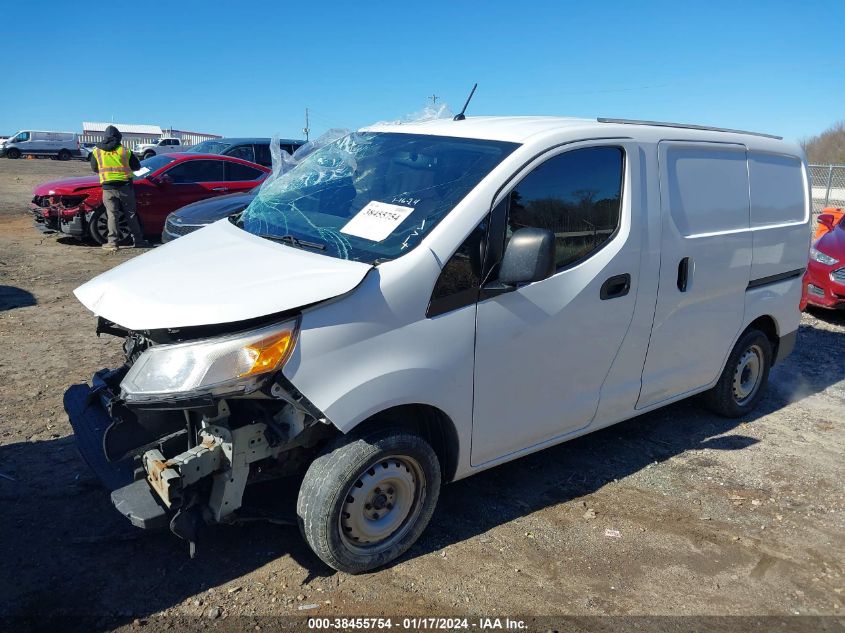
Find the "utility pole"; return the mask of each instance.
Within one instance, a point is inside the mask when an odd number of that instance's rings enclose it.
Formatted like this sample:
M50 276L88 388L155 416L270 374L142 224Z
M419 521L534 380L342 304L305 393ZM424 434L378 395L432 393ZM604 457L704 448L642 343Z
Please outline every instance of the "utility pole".
M432 100L432 105L435 105L437 100L439 99L439 96L435 95L437 94L433 94L428 98Z
M303 132L305 136L305 140L308 141L309 139L310 128L309 125L309 112L307 106L305 109L305 127L303 128Z

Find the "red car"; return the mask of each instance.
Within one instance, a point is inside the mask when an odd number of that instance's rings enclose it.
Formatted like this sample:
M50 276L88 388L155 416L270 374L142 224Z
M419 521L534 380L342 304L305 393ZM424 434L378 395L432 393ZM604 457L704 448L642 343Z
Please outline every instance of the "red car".
M833 214L824 213L818 217L818 222L829 229L812 245L807 270L804 276L804 287L801 305L802 310L809 304L829 308L845 308L845 216L837 220Z
M134 181L138 216L145 236L161 236L167 215L188 204L214 196L250 190L262 182L271 171L266 167L230 156L186 153L157 155L143 161ZM102 193L97 174L89 176L49 182L36 187L30 209L35 217L37 227L46 232L57 231L83 239L89 238L101 244L106 242L107 230L106 214L102 202ZM121 231L123 239L129 236L127 227L122 222Z

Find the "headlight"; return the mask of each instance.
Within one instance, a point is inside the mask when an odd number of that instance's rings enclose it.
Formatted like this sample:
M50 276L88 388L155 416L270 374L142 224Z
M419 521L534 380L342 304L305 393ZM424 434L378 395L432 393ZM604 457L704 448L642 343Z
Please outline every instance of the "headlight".
M839 260L824 253L816 249L811 247L810 252L810 258L813 260L826 265L832 265L837 264Z
M298 319L245 333L179 344L153 346L143 352L127 373L121 384L121 396L129 402L191 397L203 395L232 395L249 393L259 388L267 375L281 368L288 359L294 348L298 332Z

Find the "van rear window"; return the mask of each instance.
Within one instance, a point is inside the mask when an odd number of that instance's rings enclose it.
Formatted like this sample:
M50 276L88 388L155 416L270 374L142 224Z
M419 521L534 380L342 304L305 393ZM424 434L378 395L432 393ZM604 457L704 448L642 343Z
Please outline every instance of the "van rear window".
M804 183L800 160L796 157L750 152L748 158L751 198L751 226L758 227L793 222L803 222L805 217Z

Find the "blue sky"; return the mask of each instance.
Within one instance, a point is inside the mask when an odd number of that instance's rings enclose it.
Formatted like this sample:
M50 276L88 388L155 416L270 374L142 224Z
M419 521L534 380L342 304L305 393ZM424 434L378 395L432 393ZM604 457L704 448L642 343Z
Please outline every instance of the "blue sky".
M845 1L694 1L513 2L291 2L286 0L241 2L76 2L29 0L4 4L4 31L20 44L2 53L3 97L0 101L0 135L26 128L80 131L82 120L153 124L226 135L301 136L305 106L310 107L312 137L331 127L355 127L420 110L433 93L458 111L474 81L480 84L468 114L537 114L661 119L774 132L796 140L819 132L845 117Z

